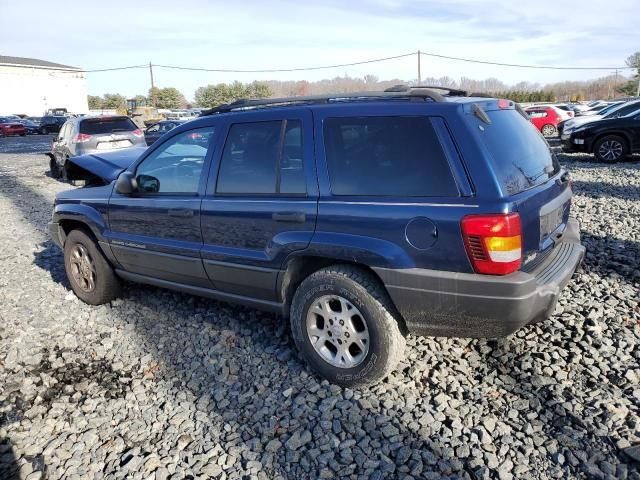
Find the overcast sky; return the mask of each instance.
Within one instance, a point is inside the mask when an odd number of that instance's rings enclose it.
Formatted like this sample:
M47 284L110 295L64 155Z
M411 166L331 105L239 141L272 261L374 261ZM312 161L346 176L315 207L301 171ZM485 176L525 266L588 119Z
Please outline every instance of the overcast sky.
M148 63L211 68L248 69L267 69L336 64L396 55L420 49L446 55L509 63L567 66L622 66L628 55L640 49L640 12L638 0L527 1L499 0L484 2L469 0L432 1L404 0L252 1L159 0L141 2L113 0L100 2L68 0L61 2L34 0L22 1L0 0L0 54L36 58L88 69L108 68ZM361 66L308 72L241 74L176 71L154 68L156 83L159 87L176 86L191 100L196 87L211 83L275 79L314 80L347 74L352 76L375 75L382 79L399 78L409 80L417 78L416 59L412 57ZM606 75L608 71L552 71L490 66L423 57L422 76L448 76L458 79L463 76L479 79L495 77L511 84L524 80L543 83L571 79L588 79ZM89 94L120 93L128 96L147 92L150 85L148 69L88 74Z

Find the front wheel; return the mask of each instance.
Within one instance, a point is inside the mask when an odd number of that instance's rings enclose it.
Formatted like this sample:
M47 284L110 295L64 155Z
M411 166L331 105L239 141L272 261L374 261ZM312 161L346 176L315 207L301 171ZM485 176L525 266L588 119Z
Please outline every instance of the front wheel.
M45 135L48 133L46 127L40 127L39 132L40 134Z
M82 230L72 230L67 237L64 246L64 258L67 277L75 294L84 302L93 305L99 305L109 302L117 297L120 292L120 282L113 269L103 256L94 239L89 234Z
M541 133L542 131L543 136L548 137L556 136L557 134L557 129L554 125L550 124L547 124L542 127Z
M354 387L378 382L388 376L402 356L405 340L394 314L395 310L386 292L376 277L369 272L347 265L338 265L320 270L307 277L297 289L292 302L290 318L293 338L300 353L313 370L331 382L348 387Z
M599 161L609 163L617 162L625 157L628 153L626 142L621 137L613 135L602 137L594 144L594 152L595 156Z

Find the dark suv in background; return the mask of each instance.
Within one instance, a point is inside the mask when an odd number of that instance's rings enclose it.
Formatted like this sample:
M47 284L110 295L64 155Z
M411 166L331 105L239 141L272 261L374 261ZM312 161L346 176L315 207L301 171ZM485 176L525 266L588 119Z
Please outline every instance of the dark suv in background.
M314 370L332 382L352 386L374 382L386 376L400 359L407 333L443 336L498 337L551 315L559 295L583 257L577 221L570 216L572 191L569 178L522 110L508 100L466 97L461 91L398 87L382 92L240 101L210 110L197 119L173 129L140 156L104 153L71 158L94 187L58 193L49 229L54 242L64 249L65 267L72 288L79 298L90 304L103 304L118 296L121 279L150 284L269 310L289 317L292 334L300 353Z
M62 177L66 178L69 170L68 159L75 156L91 153L136 147L145 147L144 134L128 116L101 116L99 117L87 117L69 118L53 141L50 155L50 167L51 173L55 178Z
M64 124L71 117L63 116L59 116L47 115L42 117L40 122L39 129L39 133L42 134L58 133Z

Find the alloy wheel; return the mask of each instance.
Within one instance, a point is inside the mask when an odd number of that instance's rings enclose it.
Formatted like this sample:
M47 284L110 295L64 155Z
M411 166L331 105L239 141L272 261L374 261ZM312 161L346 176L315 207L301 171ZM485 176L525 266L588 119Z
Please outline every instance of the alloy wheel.
M90 292L94 290L96 277L95 265L88 251L83 245L78 243L79 244L74 245L70 253L70 264L72 277L79 288L80 288L85 292Z
M369 348L370 338L366 321L361 313L349 300L337 295L325 295L315 300L309 308L306 319L306 328L308 337L315 351L328 363L339 368L352 368L358 365L366 358Z
M613 161L619 159L622 155L623 149L623 145L619 141L615 140L608 140L599 145L598 152L601 158L608 161Z
M544 136L551 136L555 134L556 130L552 125L544 125L542 129L542 132Z

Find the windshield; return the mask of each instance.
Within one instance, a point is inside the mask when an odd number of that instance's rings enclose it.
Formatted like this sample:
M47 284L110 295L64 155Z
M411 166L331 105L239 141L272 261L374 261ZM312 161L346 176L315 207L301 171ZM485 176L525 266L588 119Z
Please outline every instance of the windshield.
M484 123L474 116L469 116L475 124L493 160L495 172L505 195L513 195L544 183L560 170L560 166L557 160L550 150L547 142L532 124L523 118L516 110L507 109L486 112L492 123Z
M616 108L615 108L606 113L603 118L616 118L622 116L627 116L631 112L635 112L640 106L640 102L633 102L616 105Z

